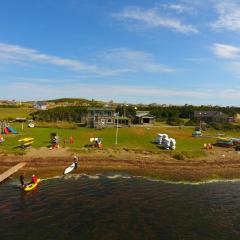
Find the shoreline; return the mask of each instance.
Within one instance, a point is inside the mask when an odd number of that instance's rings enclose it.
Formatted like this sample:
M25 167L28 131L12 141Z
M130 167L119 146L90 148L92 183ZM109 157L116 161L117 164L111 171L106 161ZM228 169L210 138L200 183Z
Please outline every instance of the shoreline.
M240 153L224 149L212 152L206 152L207 156L194 159L175 160L169 153L154 153L145 151L139 152L139 151L119 149L116 150L108 149L96 150L88 152L75 153L79 159L79 167L74 173L78 174L80 173L91 174L111 172L119 173L124 172L136 176L140 176L165 181L176 182L184 182L193 183L220 180L235 180L240 179ZM72 163L74 153L65 148L54 150L50 150L46 148L32 149L24 155L0 155L0 174L9 168L20 162L24 162L28 163L25 167L12 176L17 178L21 173L25 172L27 177L34 173L42 177L51 177L62 174L64 169Z

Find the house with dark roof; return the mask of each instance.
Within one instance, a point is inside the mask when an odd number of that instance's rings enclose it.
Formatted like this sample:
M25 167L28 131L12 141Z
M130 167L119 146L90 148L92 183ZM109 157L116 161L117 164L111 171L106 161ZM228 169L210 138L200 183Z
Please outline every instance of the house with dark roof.
M136 111L136 114L133 120L133 124L153 124L155 121L155 116L151 115L149 111Z
M228 115L224 113L216 111L194 111L194 119L199 121L203 121L207 123L222 123L229 122L229 118L230 119Z

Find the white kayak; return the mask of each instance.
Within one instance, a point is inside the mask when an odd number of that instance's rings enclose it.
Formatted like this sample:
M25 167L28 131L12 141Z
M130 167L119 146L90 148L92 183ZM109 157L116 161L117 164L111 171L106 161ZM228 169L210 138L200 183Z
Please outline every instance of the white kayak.
M65 168L64 172L62 173L67 174L69 173L75 169L75 163L72 163L69 167Z

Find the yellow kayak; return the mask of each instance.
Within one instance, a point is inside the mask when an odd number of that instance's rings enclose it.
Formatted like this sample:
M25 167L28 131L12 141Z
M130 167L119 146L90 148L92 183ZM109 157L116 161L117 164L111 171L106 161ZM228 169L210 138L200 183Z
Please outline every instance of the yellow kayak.
M31 183L27 185L24 187L23 188L24 191L29 191L35 188L41 180L42 179L37 179L37 183L33 184L35 183Z
M26 142L33 141L35 139L33 138L27 137L29 138L24 138L17 140L20 142Z

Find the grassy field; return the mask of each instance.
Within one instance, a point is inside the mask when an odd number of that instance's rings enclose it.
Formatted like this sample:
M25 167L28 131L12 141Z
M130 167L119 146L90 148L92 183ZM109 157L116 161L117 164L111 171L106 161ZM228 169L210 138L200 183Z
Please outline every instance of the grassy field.
M0 108L0 119L17 118L17 117L24 118L29 116L29 114L34 110L30 108Z
M177 143L177 149L171 153L183 152L190 157L195 157L200 156L203 152L202 148L204 143L214 143L217 137L203 137L195 138L191 136L193 128L187 127L177 128L179 127L161 127L157 126L151 127L138 127L120 128L118 136L118 145L115 144L115 138L116 128L107 128L102 130L98 130L86 128L67 129L53 128L27 128L26 123L22 131L22 125L18 123L14 123L12 126L20 133L16 135L12 134L8 135L4 135L6 141L0 144L0 151L8 153L21 153L23 150L18 149L18 139L25 137L31 137L35 138L33 146L37 148L42 147L48 147L51 133L57 133L60 137L61 142L60 145L63 146L63 139L67 139L66 147L68 147L74 151L82 149L85 145L90 143L89 140L92 137L99 137L103 138L103 148L138 150L152 151L161 153L162 151L166 152L166 150L162 150L158 145L154 143L157 133L167 133L171 137L176 139ZM230 131L224 132L226 136L235 137L240 137L240 132ZM218 133L224 133L220 131L211 130L202 133L212 135ZM70 136L74 136L74 144L70 145L68 142Z

